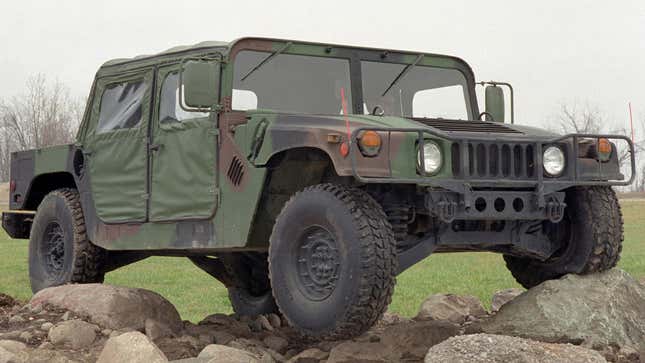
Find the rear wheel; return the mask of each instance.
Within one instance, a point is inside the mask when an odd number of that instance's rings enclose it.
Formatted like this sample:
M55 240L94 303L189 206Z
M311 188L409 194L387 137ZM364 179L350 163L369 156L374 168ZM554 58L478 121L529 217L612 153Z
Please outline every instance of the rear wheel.
M306 335L324 339L341 339L359 335L368 329L380 318L391 301L397 268L396 245L391 227L381 206L364 191L339 185L322 184L306 188L293 196L286 204L277 218L271 237L269 253L269 268L273 294L280 310L293 327Z
M39 206L34 219L30 236L29 253L29 272L32 291L36 292L48 287L61 285L69 283L90 283L103 282L104 274L102 270L104 256L104 250L94 245L88 240L85 227L85 223L78 192L72 189L60 189L47 194Z
M619 259L622 248L623 234L623 221L620 206L614 191L611 187L578 187L567 191L566 198L567 207L564 219L560 223L547 226L551 231L550 235L553 242L560 244L560 248L553 257L545 261L509 256L504 256L508 268L517 281L526 288L531 288L547 280L558 278L568 273L586 274L603 271L615 267Z
M233 309L236 314L244 316L255 316L279 312L272 294L270 281L268 275L268 262L266 253L250 253L248 254L236 254L223 259L227 270L233 280L233 285L228 287L228 295Z

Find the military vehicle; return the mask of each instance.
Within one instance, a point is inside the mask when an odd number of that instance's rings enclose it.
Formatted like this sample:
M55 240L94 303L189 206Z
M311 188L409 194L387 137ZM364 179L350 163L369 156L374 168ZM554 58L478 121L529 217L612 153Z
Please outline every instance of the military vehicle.
M530 287L568 273L586 274L615 267L621 251L623 224L619 203L611 186L631 184L634 174L633 144L623 135L558 134L514 123L512 86L501 82L477 82L469 65L459 58L435 54L263 38L245 38L230 43L210 42L176 48L154 55L107 61L97 72L75 143L12 154L9 211L3 214L3 226L12 238L29 238L29 274L33 292L59 284L103 282L105 273L151 256L183 256L227 286L234 311L243 315L279 312L301 333L321 340L356 336L375 324L390 303L397 275L434 252L487 251L503 254L507 266L522 286ZM621 173L621 163L631 167L631 176ZM486 108L480 112L478 93Z

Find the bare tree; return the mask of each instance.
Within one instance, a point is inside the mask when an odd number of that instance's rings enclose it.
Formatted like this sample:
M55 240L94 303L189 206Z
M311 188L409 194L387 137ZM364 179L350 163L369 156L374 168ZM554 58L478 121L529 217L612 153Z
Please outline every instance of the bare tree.
M72 97L68 88L59 81L49 82L44 75L38 74L28 79L24 93L9 98L5 100L0 99L0 180L6 181L8 177L11 152L16 151L62 144L72 142L75 131L82 117L83 107L82 102Z
M620 127L608 121L599 108L588 103L581 104L577 103L570 104L562 103L558 112L555 116L555 121L562 132L567 133L585 133L594 134L598 133L615 134L631 136L631 131L624 127ZM631 153L626 142L617 142L618 156L619 163L623 166L629 167ZM631 188L637 188L641 187L645 190L645 166L641 166L643 170L636 170L637 181ZM635 157L645 150L645 134L641 137L634 140L634 145ZM645 130L645 117L642 123Z
M562 131L566 133L572 132L579 133L598 133L601 131L603 123L603 118L602 114L598 108L586 103L582 106L577 103L569 105L570 104L561 103L559 112L556 116L556 119Z

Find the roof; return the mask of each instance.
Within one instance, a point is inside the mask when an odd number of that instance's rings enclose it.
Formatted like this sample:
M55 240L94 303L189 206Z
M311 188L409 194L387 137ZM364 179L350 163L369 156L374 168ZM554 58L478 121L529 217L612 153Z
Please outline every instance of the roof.
M134 57L130 58L120 58L112 59L104 63L103 63L102 67L116 65L125 63L136 60L141 60L149 58L153 58L166 55L171 55L177 53L181 53L188 52L192 50L206 49L211 48L225 48L229 47L232 43L231 42L215 41L205 41L191 45L182 45L173 47L161 52L154 54L138 55Z

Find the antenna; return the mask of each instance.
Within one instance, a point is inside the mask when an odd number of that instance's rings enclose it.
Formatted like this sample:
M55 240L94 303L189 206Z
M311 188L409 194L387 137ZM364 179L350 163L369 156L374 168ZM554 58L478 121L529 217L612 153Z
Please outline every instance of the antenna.
M629 115L630 119L631 135L632 142L633 144L635 139L634 135L633 116L632 111L631 102L628 102Z

